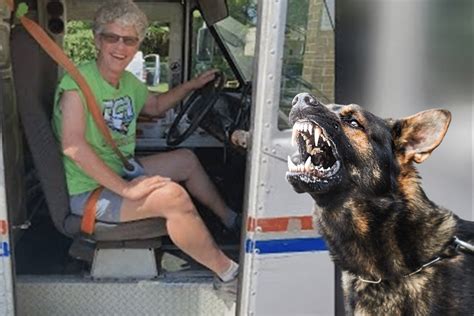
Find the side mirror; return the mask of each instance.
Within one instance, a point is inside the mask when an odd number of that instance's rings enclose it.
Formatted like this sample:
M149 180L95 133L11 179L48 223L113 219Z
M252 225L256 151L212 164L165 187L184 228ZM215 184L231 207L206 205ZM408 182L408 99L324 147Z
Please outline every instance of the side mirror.
M146 84L149 86L155 86L159 84L160 80L160 56L157 54L149 54L145 56L144 57L145 68L146 78Z
M215 43L213 38L208 28L204 26L198 30L197 41L197 48L196 57L197 61L202 62L209 62L213 60L214 47Z

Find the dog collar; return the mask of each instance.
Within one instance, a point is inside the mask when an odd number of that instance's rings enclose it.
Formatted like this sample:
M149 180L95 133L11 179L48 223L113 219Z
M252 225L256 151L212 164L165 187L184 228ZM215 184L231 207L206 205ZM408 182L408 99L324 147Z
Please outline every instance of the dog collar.
M451 246L454 246L454 250L457 251L461 250L469 253L474 254L474 245L468 242L464 241L460 239L456 236L454 236ZM420 272L424 269L446 258L452 256L439 256L425 264L421 266L416 270L408 274L404 275L404 277L409 277L416 274ZM363 282L373 284L378 284L382 282L382 277L377 280L369 280L365 279L358 275L358 279Z
M454 236L454 243L456 244L457 248L461 248L460 249L470 253L473 254L474 254L474 245L468 242L461 240L456 236Z

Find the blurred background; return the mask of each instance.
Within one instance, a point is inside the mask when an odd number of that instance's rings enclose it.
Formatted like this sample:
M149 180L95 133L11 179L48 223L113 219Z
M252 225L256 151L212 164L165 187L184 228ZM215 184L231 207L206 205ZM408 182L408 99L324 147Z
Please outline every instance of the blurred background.
M401 118L429 108L445 108L452 112L452 122L443 142L419 168L423 186L429 198L439 205L446 207L466 219L474 220L473 180L474 176L473 165L474 148L473 143L473 87L474 0L353 0L335 2L335 60L335 102L341 104L356 103L383 117Z

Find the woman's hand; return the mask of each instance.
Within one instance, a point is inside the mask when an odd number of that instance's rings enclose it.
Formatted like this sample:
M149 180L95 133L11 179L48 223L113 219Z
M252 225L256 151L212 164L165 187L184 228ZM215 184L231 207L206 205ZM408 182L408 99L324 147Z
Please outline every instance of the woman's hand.
M169 178L158 176L142 176L134 179L129 182L127 186L123 191L122 196L128 199L133 200L138 200L148 195L155 190L164 186L172 180Z
M199 75L191 80L189 82L193 90L195 90L201 88L209 82L215 79L216 75L216 73L220 71L217 69L213 69L204 72Z

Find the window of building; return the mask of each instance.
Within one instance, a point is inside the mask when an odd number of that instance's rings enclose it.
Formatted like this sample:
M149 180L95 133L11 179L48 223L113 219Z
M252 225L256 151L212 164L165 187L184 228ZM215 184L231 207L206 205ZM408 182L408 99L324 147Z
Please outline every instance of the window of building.
M290 0L288 6L284 45L284 50L280 99L280 107L281 113L278 124L280 130L289 128L287 116L291 108L291 101L296 94L303 92L308 92L312 94L324 103L334 103L335 72L334 25L334 2L321 0Z

